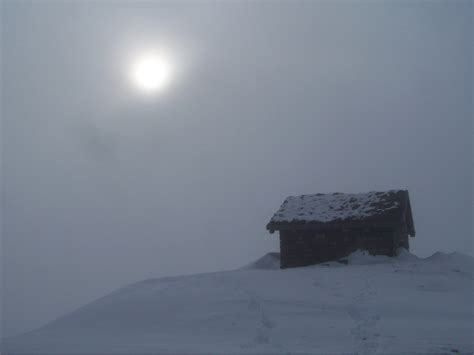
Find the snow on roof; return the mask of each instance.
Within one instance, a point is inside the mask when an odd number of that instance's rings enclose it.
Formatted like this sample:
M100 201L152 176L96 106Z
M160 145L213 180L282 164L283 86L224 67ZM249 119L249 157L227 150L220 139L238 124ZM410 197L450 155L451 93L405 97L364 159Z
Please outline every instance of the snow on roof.
M345 193L320 194L293 196L286 198L280 208L271 219L269 224L275 224L295 222L299 222L303 223L314 222L325 223L339 221L349 221L362 220L373 217L378 217L389 214L392 214L401 209L404 194L408 192L404 190L391 190L384 192L372 192L351 194Z

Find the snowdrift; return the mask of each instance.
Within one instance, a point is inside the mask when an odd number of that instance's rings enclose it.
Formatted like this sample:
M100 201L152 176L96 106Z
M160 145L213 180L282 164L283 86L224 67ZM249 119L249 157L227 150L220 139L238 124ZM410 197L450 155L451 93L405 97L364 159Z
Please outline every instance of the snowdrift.
M422 353L472 353L473 258L458 253L448 254L438 253L426 259L421 259L402 250L397 258L375 257L358 251L347 258L347 265L335 263L292 269L278 270L278 254L269 254L240 270L187 276L145 280L118 290L30 333L3 340L2 349L3 354L26 353L199 353Z
M280 253L274 252L272 253L268 253L264 256L258 259L254 262L244 267L243 269L253 269L272 270L279 269L280 267Z

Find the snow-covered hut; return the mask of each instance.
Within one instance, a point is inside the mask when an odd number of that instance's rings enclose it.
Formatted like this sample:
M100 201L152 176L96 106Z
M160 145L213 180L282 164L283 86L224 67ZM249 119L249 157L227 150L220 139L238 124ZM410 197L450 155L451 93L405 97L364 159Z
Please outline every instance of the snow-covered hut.
M279 231L280 237L281 268L309 265L341 258L358 249L368 250L372 254L377 254L393 256L399 247L409 248L408 236L415 237L415 231L408 190L392 190L384 192L373 192L352 194L340 193L293 196L286 198L279 210L275 213L266 227L270 232Z

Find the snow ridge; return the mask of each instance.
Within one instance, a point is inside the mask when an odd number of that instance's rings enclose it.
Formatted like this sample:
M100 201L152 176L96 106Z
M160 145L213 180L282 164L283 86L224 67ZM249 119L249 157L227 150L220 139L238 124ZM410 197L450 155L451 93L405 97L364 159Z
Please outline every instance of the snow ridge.
M83 307L37 330L18 337L3 339L2 354L31 353L64 354L71 353L95 354L100 353L128 354L133 353L238 353L242 354L335 353L473 353L472 345L474 258L465 255L437 253L428 258L419 258L401 249L397 258L373 257L359 250L349 256L347 266L337 262L283 270L273 268L277 260L277 254L269 254L244 268L232 271L145 280L123 288Z

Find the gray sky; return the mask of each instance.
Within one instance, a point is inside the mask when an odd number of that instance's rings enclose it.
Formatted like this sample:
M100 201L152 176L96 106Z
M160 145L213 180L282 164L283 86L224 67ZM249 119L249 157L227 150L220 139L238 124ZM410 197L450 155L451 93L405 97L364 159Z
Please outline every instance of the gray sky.
M248 2L85 2L3 1L2 6L2 214L3 329L6 336L32 329L123 285L146 278L235 268L278 248L278 236L266 233L265 224L287 195L327 192L358 192L403 188L409 189L418 236L411 240L412 251L424 257L436 251L472 253L472 2L417 1L407 2ZM177 71L168 89L155 96L143 96L129 84L127 58L150 46L166 47L172 54Z

